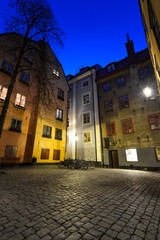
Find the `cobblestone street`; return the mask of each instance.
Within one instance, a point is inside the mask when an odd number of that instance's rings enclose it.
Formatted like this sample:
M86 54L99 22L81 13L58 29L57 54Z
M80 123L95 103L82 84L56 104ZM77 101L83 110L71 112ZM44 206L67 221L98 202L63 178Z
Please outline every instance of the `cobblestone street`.
M156 172L150 172L129 170L107 169L90 169L86 171L78 170L59 169L51 166L33 166L31 167L17 167L4 169L5 174L0 174L0 240L37 240L39 239L48 240L52 239L57 240L76 240L80 239L89 240L99 239L104 240L119 239L123 240L127 239L138 240L142 239L155 240L160 240L160 173Z

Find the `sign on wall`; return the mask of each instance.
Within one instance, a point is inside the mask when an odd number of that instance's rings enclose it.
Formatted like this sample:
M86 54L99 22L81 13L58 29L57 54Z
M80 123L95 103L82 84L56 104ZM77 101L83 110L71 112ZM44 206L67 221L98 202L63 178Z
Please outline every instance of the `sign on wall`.
M135 149L127 149L125 150L127 162L138 162L137 150Z

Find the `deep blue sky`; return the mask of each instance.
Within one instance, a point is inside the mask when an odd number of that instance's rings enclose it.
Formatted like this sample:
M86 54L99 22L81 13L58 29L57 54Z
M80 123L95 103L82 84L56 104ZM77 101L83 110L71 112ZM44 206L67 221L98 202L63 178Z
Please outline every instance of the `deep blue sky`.
M101 0L97 1L93 0L83 0L79 1L71 0L49 0L57 20L63 31L66 35L64 41L64 49L57 49L55 52L64 69L65 75L71 74L75 75L79 70L81 68L87 66L92 66L95 64L99 64L104 67L111 62L118 61L126 57L127 55L125 44L127 40L126 37L126 33L129 33L130 39L134 41L135 52L140 51L147 47L146 41L139 9L138 0L117 0L113 1L109 0ZM0 8L7 4L6 2L0 0Z

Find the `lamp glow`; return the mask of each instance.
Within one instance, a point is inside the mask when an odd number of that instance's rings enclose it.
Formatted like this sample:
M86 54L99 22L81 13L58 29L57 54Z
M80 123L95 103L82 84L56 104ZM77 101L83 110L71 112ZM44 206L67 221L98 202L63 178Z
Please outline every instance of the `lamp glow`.
M152 88L147 87L143 90L143 94L144 93L146 97L151 97L152 90L150 89Z

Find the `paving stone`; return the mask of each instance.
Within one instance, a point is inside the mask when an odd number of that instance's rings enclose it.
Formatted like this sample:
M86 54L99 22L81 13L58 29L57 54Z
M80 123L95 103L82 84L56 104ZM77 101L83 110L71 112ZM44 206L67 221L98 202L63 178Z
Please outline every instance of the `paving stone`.
M120 232L117 237L117 239L121 240L125 240L130 239L130 236L127 234L123 232Z
M76 240L81 239L81 235L78 233L73 233L68 237L67 236L66 240Z

